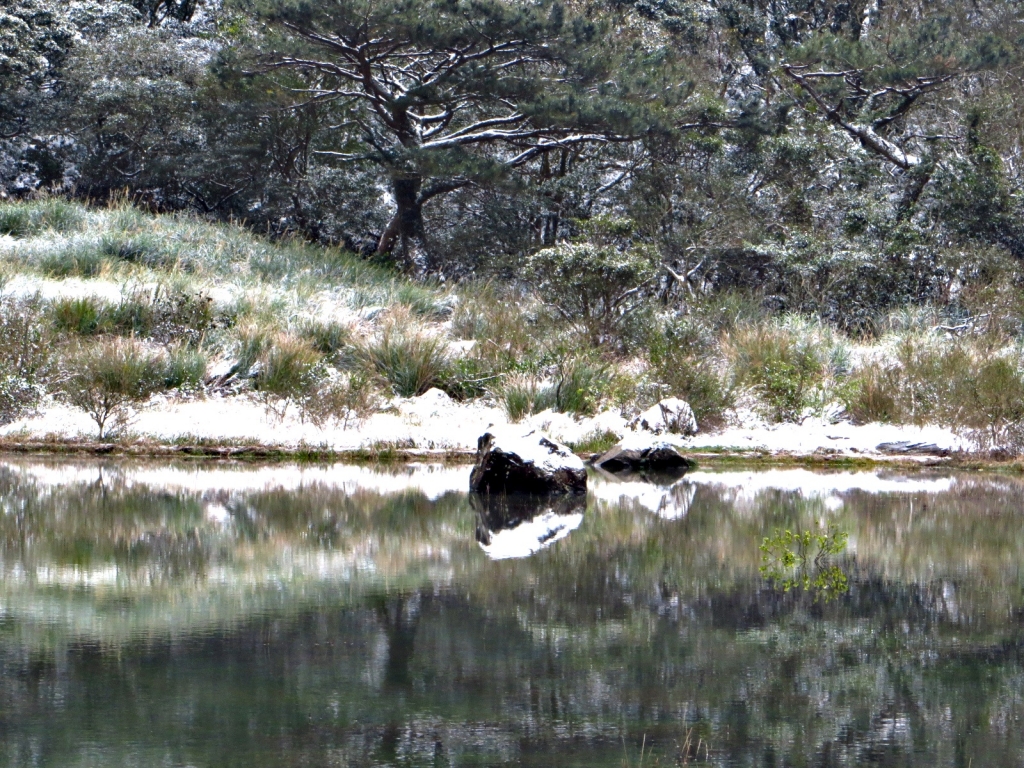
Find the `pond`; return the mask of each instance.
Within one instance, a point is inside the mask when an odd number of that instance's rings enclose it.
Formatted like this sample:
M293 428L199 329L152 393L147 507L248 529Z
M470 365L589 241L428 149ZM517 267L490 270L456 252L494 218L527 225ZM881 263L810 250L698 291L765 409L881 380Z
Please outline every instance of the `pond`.
M465 493L469 467L251 466L0 458L0 765L9 766L666 766L682 764L753 766L1024 766L1024 480L1009 476L886 472L698 471L673 479L618 481L593 475L586 503L526 507L510 502L483 503ZM840 543L826 552L801 551L785 531ZM831 573L827 584L798 576Z

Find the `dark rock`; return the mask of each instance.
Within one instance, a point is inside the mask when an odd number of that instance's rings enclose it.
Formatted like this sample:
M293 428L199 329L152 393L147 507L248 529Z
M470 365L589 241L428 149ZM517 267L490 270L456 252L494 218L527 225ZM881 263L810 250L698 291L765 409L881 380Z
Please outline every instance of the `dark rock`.
M479 438L477 460L470 477L470 491L482 493L580 494L586 493L587 476L584 464L570 449L536 432L521 435L511 432L494 433L488 432Z
M607 451L593 462L594 466L611 473L631 472L659 472L686 471L696 466L695 462L685 457L673 446L667 443L656 443L646 446L626 446L620 443Z
M935 444L905 441L887 442L879 444L876 449L880 452L895 455L929 455L945 457L950 455L950 450L940 447Z

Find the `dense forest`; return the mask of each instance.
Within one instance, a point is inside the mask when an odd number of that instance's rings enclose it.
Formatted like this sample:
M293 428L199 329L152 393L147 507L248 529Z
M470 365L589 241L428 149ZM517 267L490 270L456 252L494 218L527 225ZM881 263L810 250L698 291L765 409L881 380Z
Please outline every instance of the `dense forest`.
M502 0L136 0L130 2L1 0L0 13L0 190L8 202L2 230L16 237L30 230L21 200L58 199L239 224L276 242L320 245L433 287L489 283L469 304L510 299L563 323L604 361L642 358L660 387L689 398L700 416L715 421L744 387L760 393L773 420L795 418L811 403L808 393L836 379L829 397L863 420L963 420L940 403L973 401L986 416L970 425L1005 443L1006 424L1024 423L1024 383L1014 351L1024 315L1022 191L1022 10L1017 0L601 0L513 2ZM928 327L958 342L938 349L895 344L899 366L879 362L846 387L852 365L836 363L834 333L856 341ZM550 373L552 344L535 353L504 349L530 375ZM995 361L965 392L932 391L979 361ZM490 382L512 369L490 360L461 365L467 381ZM985 397L1018 391L994 418ZM129 262L135 253L130 242L114 254ZM908 388L931 392L904 402Z

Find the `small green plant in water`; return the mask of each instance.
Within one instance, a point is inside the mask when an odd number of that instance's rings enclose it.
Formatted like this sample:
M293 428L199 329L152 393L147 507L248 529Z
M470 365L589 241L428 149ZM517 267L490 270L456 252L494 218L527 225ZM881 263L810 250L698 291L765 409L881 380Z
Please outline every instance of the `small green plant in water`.
M759 548L762 554L762 564L759 569L762 576L786 592L799 587L827 601L847 592L849 588L847 576L838 565L829 562L829 558L843 552L847 547L848 534L830 524L822 534L787 530L765 538Z

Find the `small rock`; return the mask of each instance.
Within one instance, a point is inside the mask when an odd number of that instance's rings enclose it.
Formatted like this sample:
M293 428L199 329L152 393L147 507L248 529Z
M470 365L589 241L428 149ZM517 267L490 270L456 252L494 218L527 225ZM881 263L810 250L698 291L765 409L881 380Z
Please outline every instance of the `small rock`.
M698 425L690 405L686 402L677 398L667 398L641 413L631 421L629 426L633 429L646 431L654 434L673 433L687 436L697 434L698 430Z
M668 472L692 469L696 463L683 456L674 445L663 442L657 442L647 446L637 446L620 443L610 449L593 461L594 466L611 473L634 471Z
M931 455L945 457L950 455L950 450L933 444L918 442L901 441L897 442L886 442L879 444L876 448L879 452L897 455Z
M582 494L586 492L587 477L584 464L568 447L554 441L535 431L522 434L510 430L500 432L496 430L487 432L479 438L477 461L470 476L470 490L481 493Z

